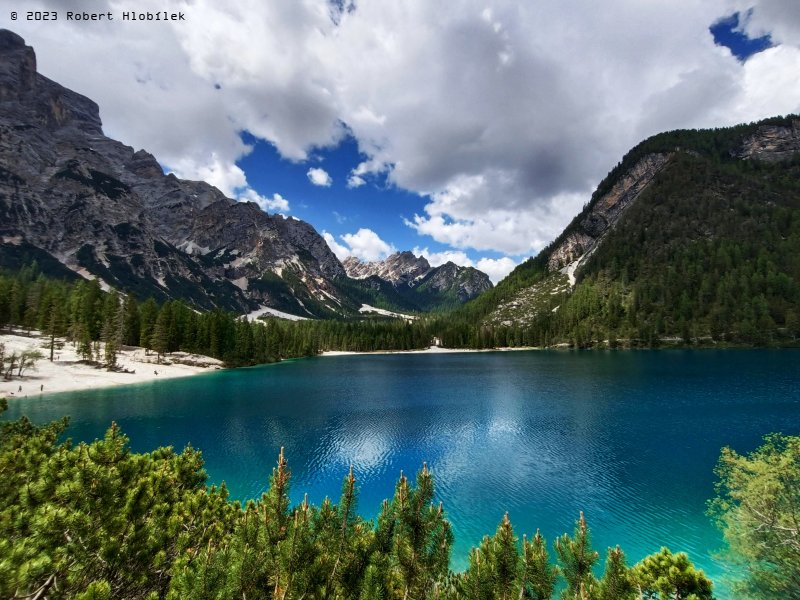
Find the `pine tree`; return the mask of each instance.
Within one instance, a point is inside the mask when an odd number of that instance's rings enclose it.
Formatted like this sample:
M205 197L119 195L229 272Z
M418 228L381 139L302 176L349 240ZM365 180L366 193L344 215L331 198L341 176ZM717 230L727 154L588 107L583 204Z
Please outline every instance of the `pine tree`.
M517 539L514 535L512 526L507 512L497 530L491 545L491 562L493 574L495 595L500 600L508 600L518 595L520 568L520 558L517 546Z
M92 361L93 357L92 344L88 329L85 324L79 322L77 326L78 353L82 360L88 361Z
M606 561L604 575L598 586L598 600L633 600L636 596L635 588L630 571L626 566L624 554L618 545L614 550L609 548Z
M170 329L172 318L172 305L168 302L161 307L154 325L149 346L157 353L157 363L161 363L162 356L170 351L169 339Z
M56 337L64 333L64 322L63 303L61 298L51 295L48 300L44 333L50 338L49 343L49 358L50 362L54 362L54 353L56 345Z
M436 508L432 503L434 490L432 474L425 463L422 470L417 474L416 489L410 486L406 477L402 474L396 487L393 506L396 521L394 541L394 554L398 564L403 596L406 600L426 597L432 590L435 583L443 578L447 573L452 536L450 525L444 517L444 512L441 504Z
M125 294L122 306L121 332L120 345L135 346L139 345L140 339L140 321L139 308L135 298L132 294Z
M104 344L104 357L105 365L108 370L112 370L116 368L117 364L117 357L120 344L120 339L122 327L121 314L121 310L122 306L119 294L115 291L106 295L102 313L102 324L101 333Z
M532 600L549 600L552 596L559 571L557 567L550 564L545 541L538 530L531 543L523 536L523 572L522 576L523 596Z
M660 552L647 556L633 568L633 577L640 593L647 597L651 597L657 594L662 598L670 598L676 600L713 600L712 583L702 571L696 570L686 554L682 553L673 554L668 548L662 548Z
M592 570L599 557L598 553L591 549L590 535L583 512L581 512L572 538L566 533L560 538L556 540L555 549L562 573L566 580L568 588L562 594L563 600L571 600L580 596L582 586L589 594L596 586L596 580L592 574Z
M151 297L140 306L139 316L140 326L140 336L137 344L144 347L146 352L152 348L152 343L153 331L159 312L158 305Z
M494 600L493 580L489 558L490 550L490 537L485 536L479 548L474 548L470 551L468 568L457 581L455 598L464 598L468 600Z

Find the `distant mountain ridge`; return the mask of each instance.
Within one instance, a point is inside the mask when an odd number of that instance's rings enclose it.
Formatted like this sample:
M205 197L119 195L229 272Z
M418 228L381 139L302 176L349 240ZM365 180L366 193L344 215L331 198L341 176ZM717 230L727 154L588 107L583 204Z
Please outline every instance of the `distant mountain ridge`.
M348 275L354 279L364 279L371 276L376 276L395 285L404 284L410 284L416 279L425 275L432 267L422 255L418 257L409 251L395 253L380 261L362 261L353 256L347 257L342 263Z
M452 308L470 300L493 287L487 274L472 267L459 266L450 261L433 268L425 257L417 256L409 251L395 253L380 261L366 262L351 256L344 260L343 265L349 277L362 281L365 286L385 293L386 287L383 283L392 285L395 294L403 299L409 309L422 311Z
M243 313L265 306L305 317L344 317L356 315L363 301L375 296L359 282L353 282L321 236L311 225L295 218L266 214L255 203L237 202L205 182L188 181L164 174L155 157L143 150L137 150L104 136L97 103L38 74L34 50L12 31L0 30L0 265L14 266L35 259L46 272L67 276L97 277L110 287L161 300L181 298L200 308L220 307ZM448 287L441 298L450 303Z

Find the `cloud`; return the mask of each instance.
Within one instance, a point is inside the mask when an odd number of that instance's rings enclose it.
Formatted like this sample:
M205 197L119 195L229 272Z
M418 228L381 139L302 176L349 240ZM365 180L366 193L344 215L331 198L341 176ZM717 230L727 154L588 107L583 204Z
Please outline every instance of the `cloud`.
M349 173L347 184L347 188L356 188L367 184L366 175L375 175L389 171L390 167L382 162L374 160L368 160L360 163Z
M414 255L424 257L432 267L440 266L448 262L452 262L460 266L474 266L473 262L464 251L452 251L432 252L427 248L414 247L412 251Z
M457 178L445 192L432 194L431 200L424 208L425 214L414 216L404 222L419 233L431 237L438 242L462 249L471 248L484 251L492 250L514 255L533 254L548 243L581 208L588 198L580 193L560 194L529 206L512 203L508 198L523 194L514 178L491 172L485 175ZM507 198L505 205L498 198Z
M783 43L789 45L796 45L800 39L800 11L798 11L797 3L792 0L763 0L754 6L748 2L740 2L740 8L743 18L740 22L740 29L751 38L757 38L769 34L775 43Z
M323 231L322 236L331 250L337 257L341 261L351 255L351 251L348 247L337 242L334 236L327 231Z
M429 199L423 211L407 220L418 232L459 249L493 250L513 254L534 253L554 237L589 198L594 187L633 144L658 131L684 127L715 127L800 110L800 16L795 0L677 0L667 3L625 1L491 0L479 5L469 0L447 2L361 0L353 5L320 0L285 2L192 0L181 3L189 21L157 27L131 27L120 22L98 23L91 28L60 20L47 26L19 21L14 27L36 48L41 72L99 102L107 134L150 152L185 178L207 178L229 194L247 184L236 162L250 150L239 135L243 130L272 143L285 159L304 161L314 149L334 146L349 132L366 158L348 175L348 186L357 187L382 172L391 184ZM741 26L752 38L769 33L776 46L739 63L729 50L715 45L708 26L737 11L748 15ZM163 10L158 0L140 0L136 10ZM107 10L124 11L122 0L107 0Z
M347 185L348 188L357 188L366 184L366 180L362 177L353 173L348 176Z
M274 193L272 198L266 197L259 194L253 189L248 187L237 194L237 200L242 201L256 202L263 211L268 212L288 213L290 210L289 202L278 193Z
M320 168L310 168L307 173L308 178L311 183L316 186L329 187L332 183L332 179L328 173L324 169Z
M323 231L323 237L332 251L341 260L349 256L354 256L364 261L378 261L397 251L395 247L383 240L372 229L362 228L355 233L350 233L339 236L343 243L339 243L331 233Z
M397 251L394 247L381 239L372 229L361 228L354 234L344 234L341 237L349 247L352 255L362 260L369 261L375 261L380 260L392 253Z
M497 259L487 258L482 258L475 264L476 268L487 274L492 282L496 284L512 271L518 265L515 261L508 257L502 257Z
M426 246L425 248L415 247L412 251L415 255L425 257L433 267L439 266L448 262L452 262L460 266L473 267L487 274L492 282L496 284L512 271L516 267L518 263L508 257L503 257L496 259L485 257L480 258L477 263L470 259L464 251L453 251L431 252Z
M247 188L247 180L244 171L236 165L223 160L216 153L212 153L209 159L204 162L199 162L189 157L180 158L174 163L169 165L169 171L173 173L178 177L184 179L204 181L216 187L228 197L237 197L237 190Z

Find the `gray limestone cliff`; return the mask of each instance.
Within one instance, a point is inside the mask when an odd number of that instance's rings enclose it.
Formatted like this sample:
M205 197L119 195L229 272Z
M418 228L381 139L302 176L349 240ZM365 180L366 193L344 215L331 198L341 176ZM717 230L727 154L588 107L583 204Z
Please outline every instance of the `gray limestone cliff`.
M362 279L372 276L376 276L395 285L410 285L418 278L424 275L432 268L424 257L418 257L409 251L405 251L393 254L381 261L364 262L352 256L345 259L343 265L350 277L356 279Z
M266 214L256 204L236 202L208 184L165 175L155 157L143 150L136 150L104 135L97 104L37 73L35 53L17 34L0 29L0 253L49 256L81 276L98 278L105 284L146 297L151 295L158 299L181 298L204 308L218 306L244 312L263 304L306 315L320 316L341 313L348 301L338 291L334 280L346 276L344 268L312 226L296 219Z
M628 214L641 216L650 204L657 210L670 181L679 180L683 169L705 164L720 173L716 179L691 181L686 194L713 193L723 199L736 189L713 189L726 167L739 172L738 160L767 164L744 168L742 172L759 171L768 186L771 177L795 178L800 152L800 118L796 115L770 118L760 122L710 130L676 130L655 135L632 148L602 181L584 208L550 245L518 267L509 278L499 283L493 295L485 303L484 323L499 325L528 325L559 311L580 284L582 274L594 268L593 257L602 256L605 241L614 240L616 248L630 246L634 255L642 239L624 238ZM650 225L656 235L669 230L672 224L669 216L662 213L660 222ZM690 237L695 229L703 237L709 235L705 222L698 222L693 228L680 232Z

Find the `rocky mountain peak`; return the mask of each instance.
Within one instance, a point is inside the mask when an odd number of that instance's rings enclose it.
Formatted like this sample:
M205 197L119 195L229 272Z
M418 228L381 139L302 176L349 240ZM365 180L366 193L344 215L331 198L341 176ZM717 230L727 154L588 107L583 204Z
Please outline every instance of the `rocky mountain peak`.
M459 266L449 261L431 270L420 282L420 286L439 293L449 293L455 295L459 302L463 303L492 288L493 287L488 275L472 267Z
M0 255L19 260L42 259L60 272L100 279L102 285L160 300L180 298L202 308L222 307L244 313L265 307L308 317L329 317L357 315L362 304L382 293L386 302L421 311L470 296L455 265L432 269L426 258L400 251L377 263L362 263L354 258L347 261L347 272L312 225L294 218L267 214L255 203L237 202L206 182L182 180L172 174L165 174L155 156L144 150L138 150L103 135L98 106L92 101L36 73L36 56L19 35L0 29ZM436 276L435 282L417 294L423 280ZM347 273L367 281L348 281Z
M8 30L0 29L0 53L4 58L0 67L0 101L12 95L16 95L25 90L31 90L34 86L36 74L36 58L32 47L26 46L23 38Z
M6 30L0 31L0 253L36 255L86 277L97 277L109 286L136 293L139 297L182 298L201 307L219 306L244 312L263 304L304 315L343 314L345 302L332 280L344 275L344 269L312 226L301 221L266 214L256 204L236 202L205 182L183 180L164 173L155 156L144 150L137 150L103 135L97 104L37 73L35 54L20 36Z
M487 275L480 271L471 267L461 267L450 261L433 268L425 257L413 255L409 250L393 254L381 261L363 262L354 257L348 257L343 263L344 268L350 278L371 281L377 279L389 283L399 293L405 297L412 298L420 308L430 307L443 300L449 303L464 303L492 287L492 283Z
M95 135L102 135L102 125L99 115L99 106L89 99L62 86L37 73L34 49L26 45L22 37L8 30L0 29L0 104L4 113L9 117L21 123L37 123L51 130L73 127L87 133Z
M355 279L362 279L372 276L376 276L395 285L410 284L416 279L430 271L431 267L427 260L423 256L418 257L408 250L392 254L382 261L363 262L354 257L348 257L343 264L348 276Z

